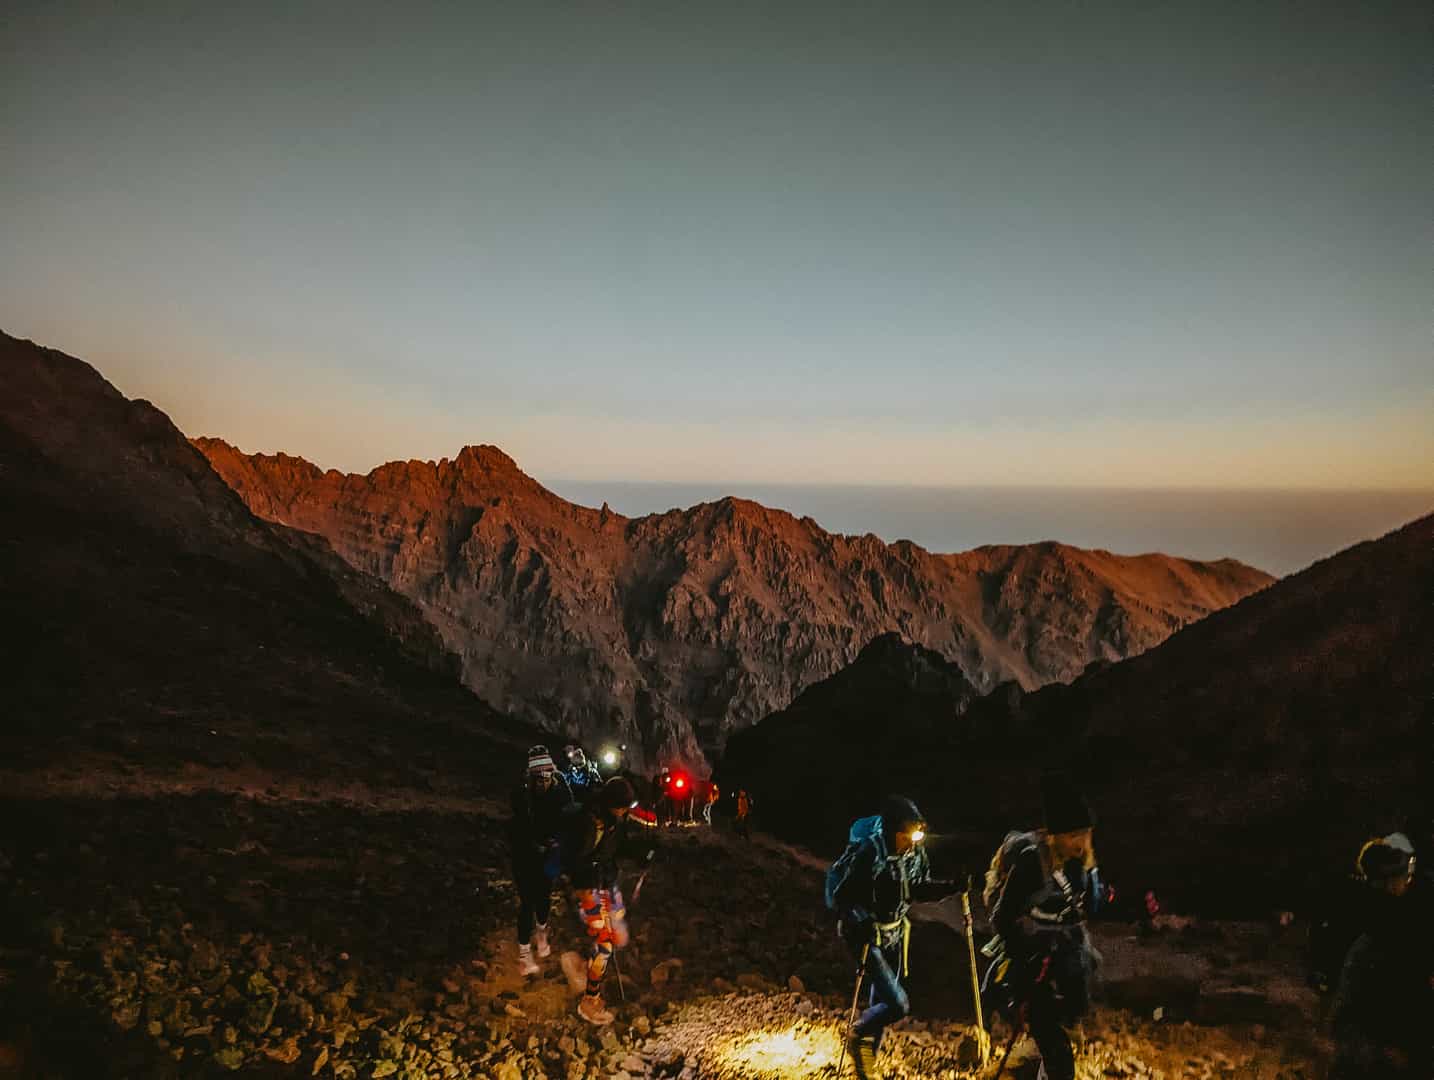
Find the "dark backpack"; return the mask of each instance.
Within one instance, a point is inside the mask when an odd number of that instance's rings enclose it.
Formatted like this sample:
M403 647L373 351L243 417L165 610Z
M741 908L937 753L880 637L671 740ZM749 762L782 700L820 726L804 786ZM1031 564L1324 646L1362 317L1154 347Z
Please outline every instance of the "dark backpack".
M879 843L883 825L880 814L858 819L850 826L847 847L827 871L825 878L825 901L828 909L838 911L837 894L853 872L857 857L864 847Z
M993 856L985 876L982 897L983 903L988 913L992 913L993 905L998 901L1017 862L1030 851L1039 849L1040 839L1035 831L1011 831L1006 835Z

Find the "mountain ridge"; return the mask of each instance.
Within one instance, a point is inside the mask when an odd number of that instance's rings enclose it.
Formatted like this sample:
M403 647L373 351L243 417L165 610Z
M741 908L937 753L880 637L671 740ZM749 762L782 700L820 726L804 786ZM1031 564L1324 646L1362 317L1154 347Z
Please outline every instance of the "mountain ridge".
M700 767L732 732L789 703L805 687L840 668L874 637L895 631L957 662L980 690L1012 679L1029 688L1075 677L1092 661L1120 659L1152 646L1178 628L1268 584L1272 577L1232 560L1199 562L1162 555L1122 556L1060 544L990 545L961 553L933 554L913 542L829 533L814 520L734 496L637 518L572 503L547 490L498 447L474 445L439 461L389 462L361 475L323 469L293 455L246 454L220 438L198 437L193 443L258 516L325 537L343 558L418 603L462 661L466 684L499 707L588 740L614 738L632 745L641 764L674 758Z

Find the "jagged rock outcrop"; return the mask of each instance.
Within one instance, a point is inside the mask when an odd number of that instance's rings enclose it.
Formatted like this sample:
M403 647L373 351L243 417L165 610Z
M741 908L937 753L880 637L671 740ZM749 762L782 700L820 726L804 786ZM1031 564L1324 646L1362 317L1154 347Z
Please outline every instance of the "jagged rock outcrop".
M697 765L736 731L790 702L802 689L841 668L872 638L894 630L950 659L982 690L1011 679L1028 688L1075 677L1092 661L1133 656L1181 627L1270 583L1270 576L1231 560L1203 563L1156 555L1127 557L1055 544L987 547L956 555L935 555L909 542L828 533L813 521L736 498L639 518L577 506L547 491L494 446L467 447L454 460L393 462L362 476L326 471L291 455L247 455L219 439L194 442L259 517L325 536L343 558L417 602L462 662L465 682L494 705L591 740L618 737L636 748L635 764L673 756Z

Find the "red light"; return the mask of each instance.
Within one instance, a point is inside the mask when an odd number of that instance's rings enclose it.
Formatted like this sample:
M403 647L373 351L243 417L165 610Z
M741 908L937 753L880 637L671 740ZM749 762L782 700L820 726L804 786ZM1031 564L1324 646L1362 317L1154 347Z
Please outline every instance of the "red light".
M679 778L674 781L674 785L678 788L681 788L685 786L685 780Z

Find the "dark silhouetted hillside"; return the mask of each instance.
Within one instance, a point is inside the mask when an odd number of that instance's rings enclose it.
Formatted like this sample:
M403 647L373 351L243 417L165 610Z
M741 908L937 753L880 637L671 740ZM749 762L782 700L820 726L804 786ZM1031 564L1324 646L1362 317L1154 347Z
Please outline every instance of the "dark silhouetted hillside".
M58 352L0 334L0 611L5 619L3 741L8 765L69 765L96 751L134 762L240 767L258 763L294 770L324 770L343 759L369 764L383 772L415 766L435 754L478 750L464 739L479 731L485 739L519 730L457 685L455 661L411 603L337 558L322 540L258 520L161 411L146 402L128 400L85 363ZM442 731L461 736L452 744L432 738Z

